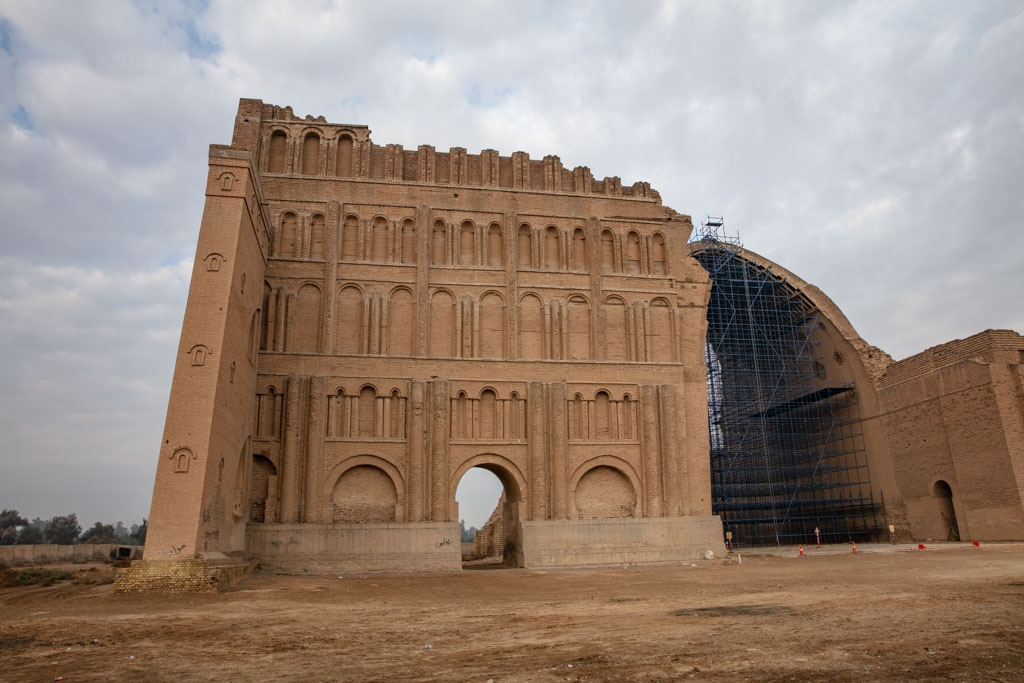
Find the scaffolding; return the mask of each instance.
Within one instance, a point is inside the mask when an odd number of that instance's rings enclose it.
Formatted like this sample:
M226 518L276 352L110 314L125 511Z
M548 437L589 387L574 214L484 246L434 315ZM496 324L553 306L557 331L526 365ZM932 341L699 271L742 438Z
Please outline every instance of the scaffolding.
M856 393L852 384L830 383L826 372L819 312L810 300L770 269L745 258L738 235L726 235L722 217L708 217L694 237L693 254L712 278L705 355L707 374L713 513L719 515L734 547L813 543L818 529L822 543L878 540L883 532L879 517L885 513L873 499Z

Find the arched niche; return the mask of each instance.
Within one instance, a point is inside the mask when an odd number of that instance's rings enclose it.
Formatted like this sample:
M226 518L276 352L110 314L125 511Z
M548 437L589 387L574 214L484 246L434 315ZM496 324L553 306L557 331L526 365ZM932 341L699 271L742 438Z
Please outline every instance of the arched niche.
M616 456L603 455L585 461L573 473L569 480L570 500L570 517L574 519L586 519L642 516L640 479L633 467L626 461Z
M347 133L343 133L339 136L337 145L336 166L335 172L338 177L351 177L353 174L353 156L354 142L352 136Z
M298 256L299 237L298 232L298 218L294 212L285 212L281 217L279 246L278 251L278 256L288 258Z
M394 517L393 522L404 522L406 518L406 494L404 480L400 472L391 462L374 455L365 454L348 458L334 467L325 479L321 493L323 504L321 510L321 519L326 522L333 522L335 517L334 496L338 486L345 474L354 468L365 467L373 468L385 474L394 488ZM383 512L383 500L381 494L386 492L386 487L378 487L375 495L368 496L371 508ZM366 479L375 480L378 484L383 483L375 473L363 471ZM347 487L340 492L343 494Z
M581 228L575 228L572 234L572 269L578 271L584 271L588 270L587 246L586 241L586 232Z
M287 135L284 131L278 130L272 133L270 138L267 169L269 173L287 173Z
M310 131L303 137L301 166L303 175L319 175L320 160L321 140L319 135L315 132Z
M506 331L504 298L498 293L490 290L480 298L480 355L484 358L502 359L506 357L505 348Z
M286 338L285 351L313 352L319 351L322 313L322 293L318 285L311 283L307 283L300 286L289 314L288 324L286 328Z
M460 265L476 265L476 226L471 220L462 221L459 231L458 246L459 257L458 261Z
M315 213L311 218L309 251L308 255L310 259L317 260L324 260L325 228L325 218L323 214Z

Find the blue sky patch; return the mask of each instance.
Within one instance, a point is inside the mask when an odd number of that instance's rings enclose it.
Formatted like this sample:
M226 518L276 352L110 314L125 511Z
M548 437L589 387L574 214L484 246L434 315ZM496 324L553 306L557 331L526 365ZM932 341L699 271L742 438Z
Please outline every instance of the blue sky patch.
M19 104L16 110L12 114L12 119L19 127L33 132L34 128L30 116L23 106Z
M10 21L6 18L0 17L0 49L9 54L12 54L11 45L12 39L11 41L12 26Z

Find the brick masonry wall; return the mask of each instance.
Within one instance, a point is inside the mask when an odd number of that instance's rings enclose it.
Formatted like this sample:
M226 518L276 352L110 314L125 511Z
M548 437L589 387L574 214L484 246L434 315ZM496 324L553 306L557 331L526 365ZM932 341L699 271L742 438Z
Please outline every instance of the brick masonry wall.
M967 540L1017 540L1024 530L1024 461L1024 445L1014 436L1024 430L1024 397L1014 378L1019 371L1024 338L1014 332L995 330L944 344L894 364L882 379L878 397L896 478L907 512L907 517L914 539L946 541L950 536L953 515L960 538ZM947 485L952 493L951 506L945 489Z
M130 567L117 571L114 584L116 592L163 592L172 593L217 592L225 590L238 581L257 572L259 568L258 562L252 560L212 563L200 558L189 558L178 560L148 561L144 560L133 562Z

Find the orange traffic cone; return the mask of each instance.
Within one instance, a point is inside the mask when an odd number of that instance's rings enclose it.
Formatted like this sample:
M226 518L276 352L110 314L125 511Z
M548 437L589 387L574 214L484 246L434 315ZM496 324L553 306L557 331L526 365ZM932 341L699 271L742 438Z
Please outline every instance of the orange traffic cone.
M805 556L804 549L802 544L800 544L799 547L799 554L801 557Z
M853 541L852 544L852 554L857 554L858 552L855 541Z

